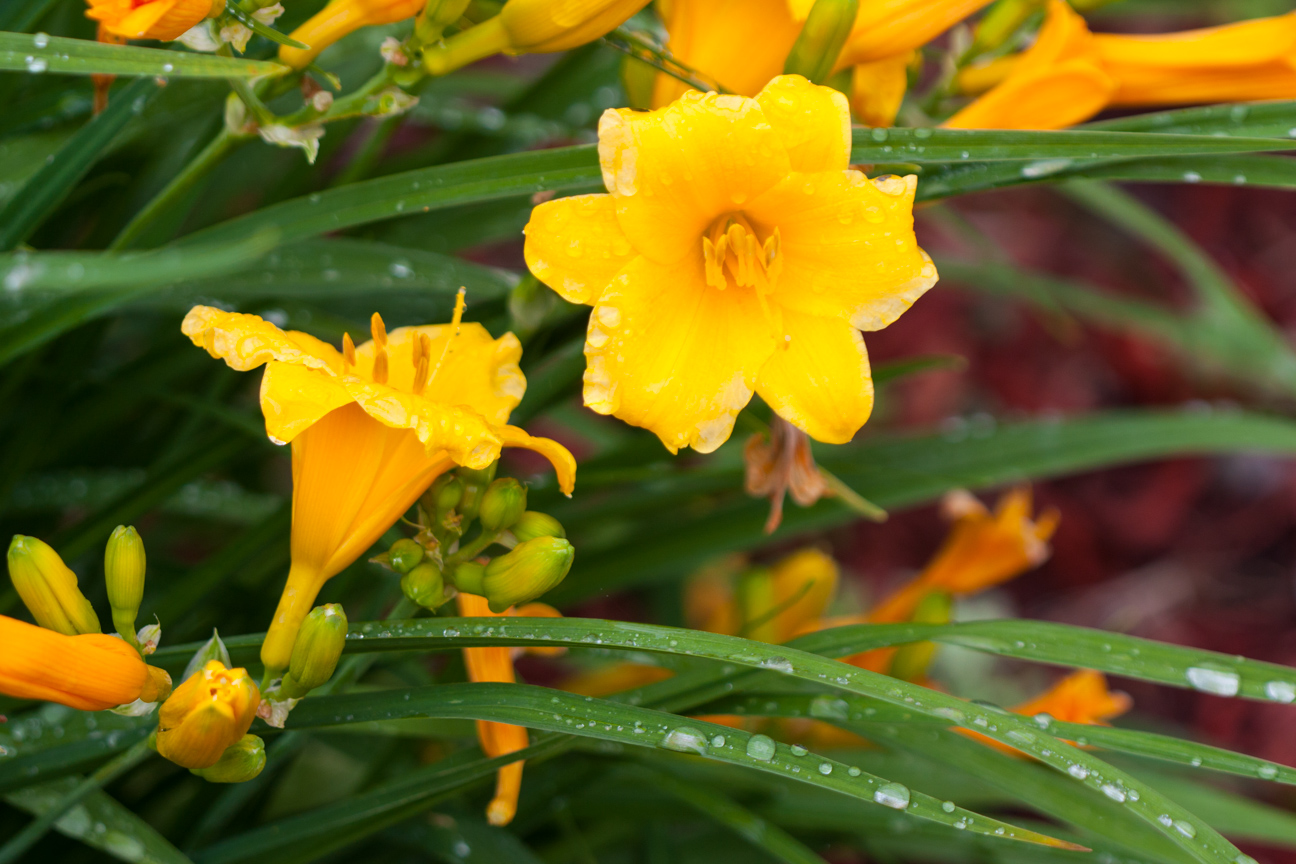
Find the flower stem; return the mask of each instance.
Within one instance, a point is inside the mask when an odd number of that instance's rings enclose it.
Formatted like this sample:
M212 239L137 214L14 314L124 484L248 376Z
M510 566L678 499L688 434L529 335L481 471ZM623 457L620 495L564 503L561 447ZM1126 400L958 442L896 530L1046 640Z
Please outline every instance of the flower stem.
M228 155L249 138L234 135L224 127L213 140L157 195L131 220L108 247L109 251L118 251L131 248L146 228L210 172Z
M85 779L0 848L0 864L8 864L18 858L46 834L55 823L89 794L98 790L145 759L151 753L147 739L137 743L130 748L106 763Z

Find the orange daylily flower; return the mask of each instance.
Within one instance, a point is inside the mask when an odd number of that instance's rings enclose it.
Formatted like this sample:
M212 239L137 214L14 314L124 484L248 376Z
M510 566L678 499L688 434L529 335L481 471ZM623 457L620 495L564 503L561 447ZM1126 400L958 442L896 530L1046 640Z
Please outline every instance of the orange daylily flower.
M337 41L362 27L391 24L414 17L426 6L427 0L338 0L330 3L291 33L291 38L308 46L305 50L284 45L279 48L279 59L291 68L301 69L312 63L319 54Z
M0 692L15 698L49 701L86 711L99 711L137 701L156 701L161 686L163 694L170 689L170 680L164 671L147 666L137 651L120 638L98 633L67 635L0 615Z
M1091 670L1079 670L1061 679L1048 690L1033 699L1009 709L1014 713L1029 717L1047 715L1057 721L1088 725L1110 725L1108 721L1127 712L1132 706L1132 700L1126 693L1109 690L1104 674ZM958 729L959 732L1011 755L1020 756L1021 752L972 730Z
M147 39L165 41L175 40L205 19L216 17L224 11L226 0L87 0L89 7L85 17L98 21L102 31L122 39Z
M227 748L237 743L246 735L260 705L260 691L244 668L227 669L220 660L210 660L181 684L159 710L156 748L159 754L178 765L192 769L209 768L217 763Z
M1091 34L1084 20L1062 0L1051 0L1046 21L1034 46L1021 54L962 71L958 82L965 93L986 92L943 124L951 128L1056 129L1082 122L1108 106L1149 106L1296 98L1296 13L1177 33L1150 35Z
M401 328L388 334L379 315L372 318L372 340L356 348L346 334L342 352L308 334L281 330L258 317L198 305L186 317L181 329L192 341L240 372L266 364L260 398L268 436L277 443L293 444L293 514L290 574L260 655L271 677L287 668L298 629L324 582L356 560L403 514L440 474L458 465L482 470L498 458L502 447L524 447L543 454L555 467L560 488L569 495L575 478L575 460L563 446L507 424L508 415L525 392L525 380L517 366L522 347L511 333L494 340L479 323L460 323L462 296L452 324Z
M564 647L540 648L480 647L462 649L469 679L474 682L492 682L515 683L513 657L523 653L549 655L564 652ZM523 772L524 759L498 769L495 795L485 810L489 823L498 826L508 825L515 817ZM478 720L476 726L480 746L487 757L494 758L525 749L529 743L527 728L510 724ZM542 603L531 603L499 613L491 612L487 598L460 592L456 598L459 614L464 617L562 617L558 611Z

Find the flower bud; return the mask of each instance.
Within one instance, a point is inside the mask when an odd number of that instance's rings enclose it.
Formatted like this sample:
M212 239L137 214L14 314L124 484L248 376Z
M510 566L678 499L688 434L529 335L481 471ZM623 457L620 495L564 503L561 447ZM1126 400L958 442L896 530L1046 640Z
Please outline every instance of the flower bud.
M422 561L424 554L423 548L413 539L403 538L393 543L388 552L390 566L398 573L407 574Z
M144 544L136 530L129 526L118 526L111 534L105 550L105 575L107 591L115 629L128 643L137 644L135 622L144 589L146 562Z
M92 606L79 590L77 578L52 548L37 538L15 534L8 550L8 567L11 580L17 592L39 625L66 635L101 633L100 623Z
M212 783L240 783L253 779L261 773L266 763L265 745L260 737L247 733L238 741L227 748L215 764L207 768L191 769L192 773Z
M982 16L975 29L972 48L973 53L979 54L996 49L1002 45L1035 13L1044 7L1044 0L1000 0Z
M327 604L313 608L303 622L298 632L292 653L289 669L282 682L281 692L289 698L302 698L311 690L327 682L332 676L345 645L348 623L345 613L340 604Z
M788 55L784 67L784 74L799 74L816 84L822 84L832 73L837 63L838 58L855 22L860 0L816 0L808 15L801 32Z
M488 468L479 470L460 468L456 472L464 483L464 491L457 510L464 518L464 526L477 518L481 503L487 488L494 478L498 462L491 464Z
M246 735L255 716L260 700L259 690L244 668L227 669L219 660L211 660L178 687L160 708L157 741L158 754L185 768L207 768L216 764L226 749Z
M483 529L492 533L505 530L512 526L526 510L527 488L513 478L501 478L492 482L483 495L478 517Z
M566 577L574 559L574 548L566 539L553 537L541 537L520 544L510 552L491 561L486 568L483 584L483 594L488 600L491 611L499 613L512 606L535 599L554 587Z
M435 609L442 605L447 599L444 588L444 580L441 570L431 562L424 562L410 571L401 581L401 587L406 596L423 608Z
M484 589L485 567L474 560L457 565L451 577L455 586L459 591L484 597Z
M438 516L449 512L458 506L464 494L464 482L454 474L442 474L433 484L423 498L424 507Z
M161 668L147 665L146 669L148 676L138 700L147 703L155 703L165 701L173 693L173 686L170 674Z
M512 526L510 530L516 539L521 543L540 537L552 537L565 538L565 529L555 518L545 513L534 511L526 511L521 516Z

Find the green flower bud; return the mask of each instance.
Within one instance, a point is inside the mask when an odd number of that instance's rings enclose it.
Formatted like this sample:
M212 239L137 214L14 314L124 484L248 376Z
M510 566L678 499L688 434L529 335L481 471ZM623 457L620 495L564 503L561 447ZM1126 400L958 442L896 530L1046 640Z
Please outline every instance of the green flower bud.
M565 530L559 521L547 514L536 511L526 511L521 516L511 527L511 531L515 538L521 543L540 537L554 537L565 538Z
M465 528L472 520L476 518L486 489L494 478L498 462L491 464L488 468L480 470L459 468L456 472L464 483L464 492L457 511L463 515Z
M441 475L423 496L423 503L426 510L438 515L444 514L458 507L464 493L464 482L453 473Z
M452 573L452 580L456 588L462 592L484 596L484 589L485 567L474 561L470 561L459 564Z
M212 783L242 783L257 777L265 767L266 757L264 742L257 735L248 734L227 748L215 764L207 768L191 769L192 773Z
M483 529L492 533L508 529L517 521L526 509L527 488L513 478L502 478L493 481L485 491L481 503L478 517Z
M498 613L512 606L530 601L544 594L562 581L570 570L574 557L574 548L566 539L554 537L540 537L520 544L510 552L491 561L486 568L483 582L484 594L492 611Z
M301 698L311 690L327 682L333 674L345 644L348 624L345 613L340 604L327 604L313 608L303 622L298 632L291 656L289 669L281 685L281 692L289 698Z
M1000 0L982 16L975 29L972 49L974 53L983 53L999 47L1023 26L1030 17L1044 7L1044 0Z
M136 529L130 526L118 526L112 533L106 546L104 564L107 592L115 629L127 642L138 646L135 623L144 588L146 565L146 559L144 545Z
M823 84L832 73L842 49L854 24L860 0L816 0L797 39L788 55L784 68L784 74L799 74L817 84Z
M388 551L389 563L394 570L402 574L407 574L423 560L424 550L422 546L412 539L403 538L392 544Z
M442 605L447 599L444 588L444 580L441 570L432 562L426 561L413 569L401 579L401 587L406 596L423 608L435 609Z
M919 682L924 679L937 651L937 645L933 642L927 641L908 644L899 648L892 659L889 672L893 677L912 682ZM946 591L932 591L923 597L916 607L912 617L914 623L927 623L940 624L949 623L952 615L952 596Z
M99 620L92 606L79 590L77 578L52 548L37 538L15 534L8 550L8 567L11 580L17 592L39 625L66 635L72 635L101 632Z

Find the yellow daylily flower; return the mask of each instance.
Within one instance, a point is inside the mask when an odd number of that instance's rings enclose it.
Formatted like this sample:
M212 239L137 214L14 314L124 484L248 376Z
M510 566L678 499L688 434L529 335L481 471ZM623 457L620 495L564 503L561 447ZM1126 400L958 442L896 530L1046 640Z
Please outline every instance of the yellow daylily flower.
M1058 129L1083 121L1109 106L1149 106L1296 98L1296 13L1177 33L1147 35L1091 34L1084 20L1061 0L1051 0L1046 21L1034 46L1019 55L963 70L958 80L963 93L983 94L944 124L952 128Z
M915 49L877 60L855 65L852 70L850 103L857 119L865 125L876 127L888 127L892 125L900 108L907 89L909 68L920 55Z
M290 38L310 47L302 49L284 45L279 48L279 60L295 69L305 68L324 50L342 38L363 27L390 24L412 18L424 8L428 0L334 0L292 32Z
M142 700L148 702L163 698L170 692L170 679L165 671L145 665L138 651L119 638L99 633L68 635L0 615L0 693L16 698L50 701L85 711L98 711Z
M216 17L224 11L226 0L87 0L89 6L86 17L96 21L104 32L123 39L147 39L165 41L175 40L205 19Z
M738 635L773 644L781 644L803 631L806 625L821 618L835 594L839 577L839 569L834 559L816 548L805 548L783 558L768 568L755 570L736 580L732 565L704 569L686 584L684 602L685 617L689 627L729 635Z
M860 3L854 26L838 60L838 68L881 60L909 52L931 41L954 25L988 5L992 0L866 0ZM814 4L814 0L787 0L794 18L804 22Z
M227 669L220 660L210 660L181 684L159 709L156 747L159 754L182 767L193 769L209 768L217 763L228 747L237 743L247 734L260 702L259 690L244 668Z
M585 405L652 430L673 453L683 446L710 453L730 436L736 415L756 391L779 415L817 440L844 444L864 424L872 408L873 391L861 330L878 330L890 324L938 280L935 268L914 238L912 216L916 176L871 179L849 167L850 127L845 96L796 76L779 76L754 98L689 92L667 108L645 113L623 109L605 111L599 126L600 161L607 193L553 200L536 207L526 230L525 257L531 272L570 302L593 305L586 342Z
M514 655L524 653L550 655L564 651L561 647L522 649L503 647L479 647L462 649L469 679L473 682L514 683L516 679L513 664ZM515 817L523 772L524 759L499 768L495 795L486 810L489 823L498 826L508 825ZM487 757L494 758L525 749L530 744L526 727L496 722L478 720L476 726L480 746ZM464 617L561 617L560 613L545 604L533 603L498 613L492 612L486 598L461 592L456 599L460 615Z
M293 515L290 574L260 655L272 675L287 669L298 629L324 582L358 559L441 473L458 465L482 470L498 458L502 447L524 447L543 454L555 467L560 488L569 495L575 478L575 460L563 446L507 424L508 415L525 392L525 381L517 365L522 349L512 333L495 340L479 323L460 323L462 296L452 324L400 328L388 334L379 316L372 318L372 340L356 348L347 334L342 352L308 334L280 329L258 317L198 305L186 317L181 329L192 341L240 372L266 365L260 392L268 437L293 449Z

